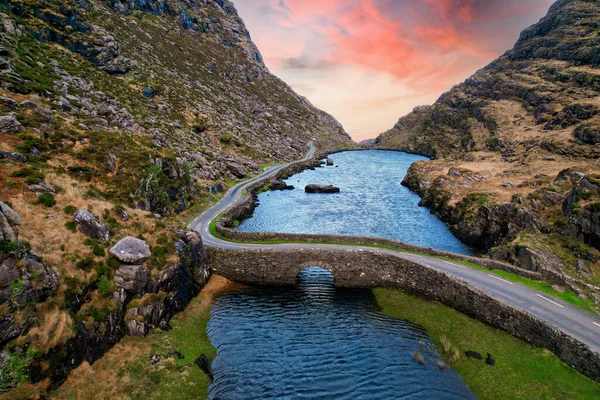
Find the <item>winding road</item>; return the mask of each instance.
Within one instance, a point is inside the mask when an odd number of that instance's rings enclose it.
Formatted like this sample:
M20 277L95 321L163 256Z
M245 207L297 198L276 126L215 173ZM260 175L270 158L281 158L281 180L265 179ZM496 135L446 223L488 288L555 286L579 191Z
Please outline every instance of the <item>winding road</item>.
M464 280L477 287L490 293L497 298L514 307L519 308L552 325L567 334L589 346L592 351L600 353L600 318L570 304L541 292L536 291L524 285L506 280L489 272L479 270L455 263L424 255L418 255L397 250L381 249L377 248L345 245L305 244L250 244L231 242L213 236L210 231L210 225L213 220L233 205L243 200L242 193L243 189L256 181L275 174L289 165L310 159L314 156L315 150L312 140L310 141L308 154L300 161L266 169L264 173L230 189L219 202L190 223L189 227L197 231L201 234L205 246L234 250L259 249L331 249L345 251L359 251L388 254L413 261L434 269L439 270Z

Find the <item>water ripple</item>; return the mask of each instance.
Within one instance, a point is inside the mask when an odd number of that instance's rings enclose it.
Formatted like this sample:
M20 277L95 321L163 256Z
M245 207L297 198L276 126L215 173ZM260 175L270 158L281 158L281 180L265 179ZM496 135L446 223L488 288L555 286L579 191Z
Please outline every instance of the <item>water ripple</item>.
M367 236L375 236L463 254L470 254L469 248L456 239L442 222L426 209L418 206L420 198L401 185L410 164L426 158L399 152L387 151L362 151L333 154L333 159L338 167L317 168L314 172L309 170L291 177L285 182L296 187L294 191L268 192L259 195L259 204L253 217L243 222L237 229L252 232L268 232L337 234ZM304 187L309 183L330 184L341 188L341 193L328 195L304 194Z
M470 399L476 398L452 369L441 370L437 367L438 353L428 355L424 366L412 360L413 352L424 343L433 346L423 329L408 322L387 317L379 313L371 291L350 289L334 289L332 276L320 268L311 268L303 271L296 288L251 288L243 292L229 293L218 299L211 310L211 317L207 329L212 342L219 351L213 365L215 380L210 389L209 399L371 399Z

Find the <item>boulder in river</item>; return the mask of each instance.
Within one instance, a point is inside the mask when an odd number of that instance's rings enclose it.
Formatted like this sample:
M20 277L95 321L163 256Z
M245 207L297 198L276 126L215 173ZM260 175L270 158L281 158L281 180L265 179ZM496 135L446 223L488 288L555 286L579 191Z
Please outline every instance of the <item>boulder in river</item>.
M289 190L293 190L296 188L292 185L288 185L283 181L279 180L274 182L270 185L270 190L275 191Z
M326 185L310 184L305 187L305 192L308 193L338 193L340 192L340 188L332 186L333 185Z
M328 166L333 166L334 164L333 160L330 156L329 158L328 156L326 164Z

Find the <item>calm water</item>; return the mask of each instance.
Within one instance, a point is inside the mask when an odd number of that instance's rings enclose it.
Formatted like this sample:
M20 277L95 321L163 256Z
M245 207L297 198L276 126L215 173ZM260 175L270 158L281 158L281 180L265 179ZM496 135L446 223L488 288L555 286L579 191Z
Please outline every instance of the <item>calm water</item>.
M285 181L296 188L292 191L268 192L259 195L259 204L252 218L245 221L239 226L239 230L257 232L273 231L289 233L322 233L381 237L427 247L464 254L470 254L469 248L456 239L442 222L425 208L418 206L420 198L401 185L403 179L410 165L425 158L404 153L388 151L341 152L332 156L337 167L318 168L314 171L308 170ZM305 194L304 187L310 183L321 184L331 184L342 189L340 194Z
M296 288L252 288L246 291L229 293L220 297L212 307L208 330L211 341L219 352L213 364L215 380L210 389L209 399L349 399L387 400L392 399L475 399L474 395L452 369L441 370L437 364L439 359L430 340L421 328L405 321L387 317L378 312L376 303L371 292L366 290L337 289L333 287L333 276L317 267L302 271ZM422 349L426 360L424 365L411 360L416 349Z
M405 321L386 317L379 312L371 290L334 289L332 276L320 268L308 268L301 273L296 288L255 288L223 295L213 304L208 330L211 341L218 351L213 364L216 379L210 388L210 399L341 399L471 399L476 398L451 368L439 369L438 356L427 334L419 327ZM297 188L293 191L263 193L253 218L244 222L239 228L248 231L273 231L303 233L325 233L378 236L461 253L469 253L469 249L453 237L445 226L425 209L417 206L419 198L400 185L410 164L423 158L396 152L379 151L335 153L334 160L338 168L330 167L304 172L286 181ZM304 194L304 186L309 183L332 184L341 188L339 195ZM411 359L416 349L424 349L426 363L422 365Z

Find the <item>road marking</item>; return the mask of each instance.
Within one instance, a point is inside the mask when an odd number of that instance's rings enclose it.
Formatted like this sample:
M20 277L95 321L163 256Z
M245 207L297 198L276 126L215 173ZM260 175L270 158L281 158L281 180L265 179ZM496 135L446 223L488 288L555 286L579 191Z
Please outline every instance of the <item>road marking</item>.
M487 275L493 278L501 281L508 284L513 285L514 283L507 280L503 279L491 274L489 274Z
M446 261L442 261L445 263L449 265L450 265L464 269L469 269L465 266L464 266L454 263Z
M595 322L593 322L593 324L599 327L600 327L600 324L599 324Z
M543 296L539 294L535 294L539 297L557 306L561 308L563 308L565 307L561 305Z

